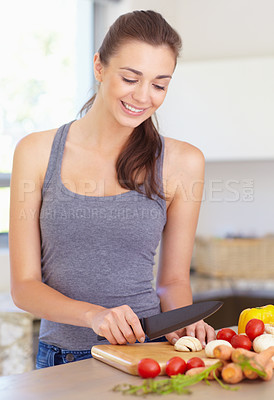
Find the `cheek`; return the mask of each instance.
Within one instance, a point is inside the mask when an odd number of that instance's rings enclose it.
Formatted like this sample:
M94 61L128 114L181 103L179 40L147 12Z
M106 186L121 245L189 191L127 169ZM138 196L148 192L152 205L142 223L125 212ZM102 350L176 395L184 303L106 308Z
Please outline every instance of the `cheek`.
M158 93L157 96L154 96L154 100L153 102L155 107L160 107L164 101L166 96L166 92L162 92L164 93Z
M105 100L107 101L116 97L121 93L121 84L120 86L116 79L107 79L109 80L105 80L102 85Z
M113 82L109 85L107 95L112 98L113 101L117 101L122 99L127 96L130 95L130 88L127 86L123 85L122 86L120 82Z

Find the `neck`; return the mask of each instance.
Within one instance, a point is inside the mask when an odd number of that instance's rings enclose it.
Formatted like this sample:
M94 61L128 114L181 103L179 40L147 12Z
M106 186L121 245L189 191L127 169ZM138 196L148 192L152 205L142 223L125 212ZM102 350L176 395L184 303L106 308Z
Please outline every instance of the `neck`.
M108 152L108 151L119 152L129 137L133 130L131 127L124 127L118 124L117 121L107 117L107 113L100 105L100 101L96 98L91 108L83 118L78 121L78 125L81 130L83 137L90 145Z

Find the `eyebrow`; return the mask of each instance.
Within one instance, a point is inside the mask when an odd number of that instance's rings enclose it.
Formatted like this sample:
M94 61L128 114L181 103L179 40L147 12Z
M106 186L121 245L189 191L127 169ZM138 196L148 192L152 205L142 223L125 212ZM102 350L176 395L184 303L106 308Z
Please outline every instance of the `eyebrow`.
M129 67L122 67L119 69L127 70L131 72L132 72L137 75L142 76L143 74L142 72ZM171 78L170 79L173 77L170 75L158 75L154 78L157 79Z

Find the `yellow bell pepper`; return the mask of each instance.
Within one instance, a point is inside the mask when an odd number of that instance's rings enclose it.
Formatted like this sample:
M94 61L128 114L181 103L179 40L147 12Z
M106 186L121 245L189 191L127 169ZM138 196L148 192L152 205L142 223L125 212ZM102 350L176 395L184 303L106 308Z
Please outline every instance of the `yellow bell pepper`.
M254 318L262 320L265 323L269 323L274 324L274 305L267 305L265 306L253 308L249 308L242 311L239 317L238 326L238 333L245 333L245 328L248 321Z

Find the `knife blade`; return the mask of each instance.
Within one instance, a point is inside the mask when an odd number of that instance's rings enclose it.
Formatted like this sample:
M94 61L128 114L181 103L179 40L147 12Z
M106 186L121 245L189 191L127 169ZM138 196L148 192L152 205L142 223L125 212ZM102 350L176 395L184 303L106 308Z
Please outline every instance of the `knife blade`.
M194 304L169 311L160 313L149 317L140 318L140 322L143 329L145 333L150 340L155 339L164 335L182 328L207 317L208 317L217 311L224 303L220 301L204 301L202 302L194 303ZM97 336L97 340L106 340L106 338L102 336Z

